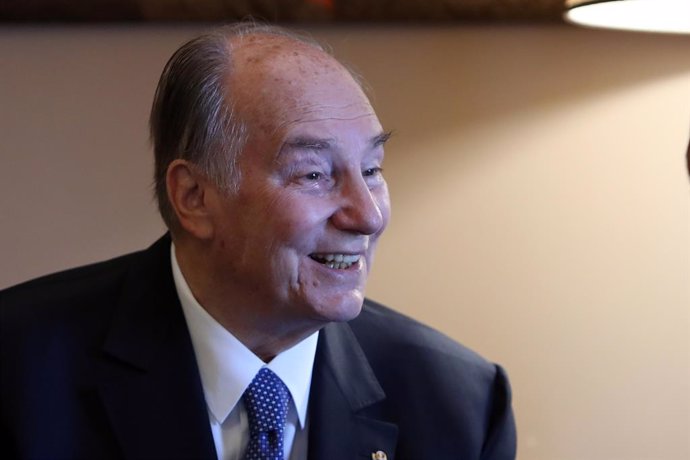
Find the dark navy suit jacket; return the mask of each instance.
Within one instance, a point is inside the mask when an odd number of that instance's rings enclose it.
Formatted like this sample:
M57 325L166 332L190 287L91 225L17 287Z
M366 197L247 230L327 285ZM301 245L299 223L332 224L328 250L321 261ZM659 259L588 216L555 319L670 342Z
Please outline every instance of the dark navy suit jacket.
M173 282L169 254L170 239L166 236L145 251L40 278L0 292L0 454L3 458L74 459L214 459L216 455L194 351ZM318 343L310 400L309 460L371 459L374 452L385 451L389 460L485 459L502 460L514 459L516 438L508 383L503 370L435 331L368 299L359 317L348 323L332 323L323 328Z

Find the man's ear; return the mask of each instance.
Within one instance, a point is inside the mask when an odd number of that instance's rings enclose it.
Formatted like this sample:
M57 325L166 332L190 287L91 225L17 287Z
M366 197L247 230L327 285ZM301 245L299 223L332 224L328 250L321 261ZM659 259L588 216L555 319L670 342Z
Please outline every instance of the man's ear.
M166 184L169 201L176 215L180 225L184 230L199 239L208 239L212 237L214 229L209 197L212 192L209 188L211 185L204 175L200 173L196 167L186 160L176 159L168 165L166 176Z

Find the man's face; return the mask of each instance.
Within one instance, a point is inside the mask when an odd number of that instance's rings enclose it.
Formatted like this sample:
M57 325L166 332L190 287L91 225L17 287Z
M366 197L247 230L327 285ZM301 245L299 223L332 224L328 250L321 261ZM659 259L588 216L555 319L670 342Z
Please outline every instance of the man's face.
M346 71L328 57L299 46L296 51L273 50L286 57L262 60L263 55L258 51L237 54L238 70L231 82L239 95L238 108L249 128L249 141L239 160L241 179L237 194L225 195L220 201L216 230L216 258L233 296L232 302L247 302L255 314L290 323L320 324L351 319L360 312L366 283L377 241L389 221L390 209L387 185L381 173L386 135L367 99Z

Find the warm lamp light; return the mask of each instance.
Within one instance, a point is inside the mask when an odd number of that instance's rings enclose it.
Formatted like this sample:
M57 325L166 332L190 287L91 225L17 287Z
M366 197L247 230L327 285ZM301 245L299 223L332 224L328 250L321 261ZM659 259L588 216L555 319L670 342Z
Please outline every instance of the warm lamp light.
M607 28L651 32L674 33L681 33L690 34L690 0L600 0L596 1L580 0L565 0L566 8L565 18L568 22L589 27Z

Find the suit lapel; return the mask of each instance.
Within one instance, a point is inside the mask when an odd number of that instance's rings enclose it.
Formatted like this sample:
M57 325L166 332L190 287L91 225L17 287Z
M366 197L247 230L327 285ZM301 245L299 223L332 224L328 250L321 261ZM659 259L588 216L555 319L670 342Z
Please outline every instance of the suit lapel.
M374 374L364 353L347 323L331 323L321 331L315 363L310 400L309 459L351 460L356 459L371 459L373 453L380 451L385 452L389 460L394 460L398 429L396 425L381 419L378 404L385 399L385 394Z
M99 370L99 390L108 416L125 458L195 458L204 459L216 458L201 382L190 337L174 286L169 257L170 239L163 238L142 254L140 262L134 265L127 278L104 349L105 357Z

